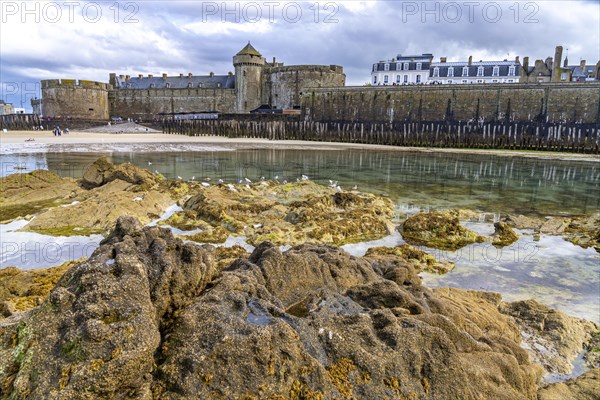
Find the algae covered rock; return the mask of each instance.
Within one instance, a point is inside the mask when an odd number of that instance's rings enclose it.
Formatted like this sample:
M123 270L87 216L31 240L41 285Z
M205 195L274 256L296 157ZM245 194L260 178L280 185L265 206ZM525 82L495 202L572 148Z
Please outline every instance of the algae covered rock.
M426 246L439 249L448 250L457 250L469 244L483 242L485 239L461 225L458 213L452 210L441 212L442 211L424 212L418 213L408 218L402 226L401 233L404 240L411 245Z
M139 187L121 180L114 180L105 185L92 189L81 195L81 200L69 206L52 208L36 216L23 230L58 236L86 235L104 233L111 229L119 217L125 215L138 218L145 224L157 218L173 201L169 195L156 190L138 191Z
M515 231L505 222L495 222L494 225L495 231L491 239L493 245L497 247L503 247L511 245L519 239L519 237Z
M572 362L578 355L586 344L591 340L593 335L598 335L599 327L591 321L569 316L561 312L545 306L533 300L527 300L510 303L503 303L500 308L502 312L513 317L523 333L523 340L529 349L533 359L542 365L549 372L568 374L572 369Z
M366 258L386 257L390 256L399 258L405 260L413 265L416 271L420 272L423 271L434 273L443 274L449 272L454 269L455 265L454 263L446 260L437 260L434 256L412 246L404 244L392 248L386 247L370 247L365 255Z
M595 368L576 378L563 382L555 383L547 386L539 390L538 395L538 400L564 400L568 399L581 400L596 400L599 398L600 378L600 368Z
M281 185L275 182L264 181L253 185L216 185L201 189L184 204L185 210L174 215L165 224L173 222L173 226L188 230L199 228L206 231L194 236L192 240L208 242L225 241L225 230L231 234L246 236L249 243L255 245L267 240L277 244L294 245L304 243L341 244L371 240L383 237L394 230L391 220L393 213L393 206L389 199L363 193L354 193L337 192L333 188L306 181Z
M62 178L52 172L43 170L37 170L32 172L24 174L14 174L0 178L0 223L4 223L9 222L19 217L24 217L38 213L46 209L63 204L72 202L82 190L73 179Z
M210 398L332 398L534 399L541 368L529 363L526 351L519 347L518 327L498 311L499 295L453 290L452 295L441 295L422 286L413 265L398 257L357 258L336 247L303 244L284 252L270 242L261 243L248 258L238 248L234 254L219 254L213 246L183 242L161 227L144 227L136 219L121 217L112 232L89 259L70 268L39 307L0 321L0 390L3 398L106 398L169 399ZM215 264L220 256L236 260L222 269Z
M111 182L115 180L119 180L138 185L146 185L151 186L161 181L160 177L144 169L138 167L130 163L126 163L115 165L109 161L107 157L103 156L87 167L80 182L82 187L89 189L101 186Z
M575 244L584 248L593 247L598 252L600 252L600 213L595 214L587 217L581 217L573 218L565 229L565 238Z
M0 303L4 304L5 311L3 316L7 317L11 315L15 312L25 311L34 308L42 302L64 273L71 267L77 263L77 261L69 261L61 265L45 269L24 270L13 267L9 267L0 269Z

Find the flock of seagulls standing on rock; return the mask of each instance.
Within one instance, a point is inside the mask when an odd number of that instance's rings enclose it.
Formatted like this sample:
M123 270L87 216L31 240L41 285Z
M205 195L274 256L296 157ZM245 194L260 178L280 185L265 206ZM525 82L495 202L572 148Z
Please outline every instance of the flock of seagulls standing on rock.
M246 177L239 180L237 184L245 184L245 189L251 189L252 180ZM338 181L329 180L329 184L328 186L334 189L338 192L342 192L344 190L338 185ZM207 182L211 181L211 177L206 177L200 184L204 187L211 187L210 183ZM311 179L306 175L302 174L301 177L296 179L296 182L301 182L308 181ZM276 183L285 185L289 182L285 179L281 182L279 180L279 175L276 175L273 179ZM227 184L228 189L232 192L238 192L234 185L230 183ZM218 183L221 184L225 184L225 180L219 178ZM265 182L266 179L263 175L260 179L261 182ZM352 187L354 191L358 190L357 184ZM190 181L193 182L197 179L193 175ZM177 180L184 180L181 176L177 175ZM154 170L155 174L160 174L159 170ZM148 161L148 165L152 165L152 162Z

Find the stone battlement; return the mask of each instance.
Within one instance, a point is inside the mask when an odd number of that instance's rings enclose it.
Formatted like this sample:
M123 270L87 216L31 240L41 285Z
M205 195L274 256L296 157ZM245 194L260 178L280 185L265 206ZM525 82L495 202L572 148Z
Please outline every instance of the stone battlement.
M110 90L112 87L108 84L105 83L87 80L67 79L51 79L49 80L42 80L41 85L42 89L51 88L80 88L89 89Z

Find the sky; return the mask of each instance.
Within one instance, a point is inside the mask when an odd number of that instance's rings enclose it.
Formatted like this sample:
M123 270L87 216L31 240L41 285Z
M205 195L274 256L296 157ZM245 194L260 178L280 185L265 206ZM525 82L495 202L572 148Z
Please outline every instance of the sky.
M30 98L40 96L40 79L84 79L108 82L109 73L137 76L141 74L225 74L233 70L232 57L249 41L270 61L274 57L287 65L302 64L342 65L347 76L347 85L362 85L369 81L372 63L401 54L433 53L435 61L444 56L450 61L466 60L471 54L474 60L501 60L529 56L531 61L554 56L555 45L563 45L571 66L585 59L591 65L600 60L600 4L599 0L539 1L397 1L393 0L377 1L221 1L14 1L0 0L0 99L30 111Z

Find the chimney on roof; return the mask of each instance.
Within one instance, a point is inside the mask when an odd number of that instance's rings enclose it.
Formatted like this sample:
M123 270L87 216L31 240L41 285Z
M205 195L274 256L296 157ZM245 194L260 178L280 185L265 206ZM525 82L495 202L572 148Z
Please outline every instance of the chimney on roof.
M126 82L127 81L132 77L130 75L126 75L125 78Z
M214 77L214 72L210 72L210 77Z
M520 63L520 58L521 57L517 56L515 58L515 63L518 64Z
M149 73L148 78L153 78L153 76L154 75L150 74Z
M447 57L440 57L440 62L442 63L446 63L447 61Z
M180 73L179 76L181 78L183 78L184 74L182 73Z
M168 74L164 73L163 72L162 77L165 81L167 79L167 75Z
M119 77L122 81L124 79L124 75L119 75Z
M143 78L143 74L140 74L139 73L138 78L142 79L140 78Z
M586 66L586 60L581 60L580 63L580 67L582 70L582 72L585 72Z
M468 63L469 66L473 65L472 64L472 56L469 56Z
M529 57L524 57L523 64L523 68L524 68L526 73L528 73L529 63Z
M272 65L275 66L276 66L276 57L273 57L273 60Z
M192 73L190 73L192 72L188 73L188 78L192 78Z
M233 74L230 70L228 73L228 76L232 76Z

